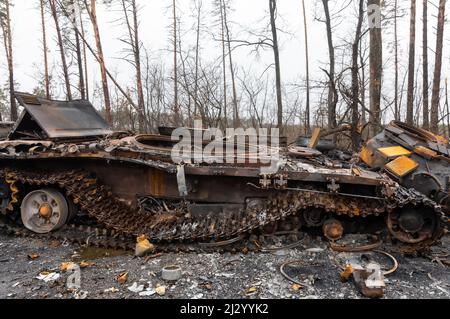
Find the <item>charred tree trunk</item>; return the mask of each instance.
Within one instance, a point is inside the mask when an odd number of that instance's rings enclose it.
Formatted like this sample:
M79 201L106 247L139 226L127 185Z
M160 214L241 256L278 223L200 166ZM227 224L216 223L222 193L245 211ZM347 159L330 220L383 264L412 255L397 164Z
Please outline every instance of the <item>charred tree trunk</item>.
M331 22L331 18L328 4L329 0L322 0L323 5L325 14L325 21L327 33L327 37L329 54L329 61L330 63L328 76L329 78L329 87L327 103L328 103L328 126L331 130L337 126L336 113L337 98L336 94L335 81L335 51L333 43L332 29Z
M107 122L111 125L113 125L113 122L111 110L111 105L109 89L105 61L102 46L100 33L98 23L96 9L96 0L91 0L91 4L90 11L86 0L84 0L93 27L94 33L97 49L97 55L101 73L102 85L103 93L104 97L106 118Z
M414 125L414 82L415 60L415 44L416 12L416 0L411 0L410 25L409 55L408 70L408 78L407 101L407 111L406 122L410 125Z
M359 0L359 6L358 21L355 35L355 39L352 46L352 129L351 133L352 137L353 150L356 152L358 151L361 138L360 134L358 132L358 128L360 120L359 115L359 81L358 76L359 70L358 61L359 55L358 57L359 43L360 43L362 26L364 15L364 0Z
M302 0L303 17L304 25L305 48L305 52L306 74L306 99L305 122L305 133L308 135L311 129L310 112L310 86L309 63L309 52L308 33L307 20L306 15L305 2L306 1Z
M44 0L40 0L40 10L41 16L42 34L43 48L44 58L44 81L46 96L47 100L51 98L50 91L49 70L48 65L48 54L47 41L47 37L45 19L45 11Z
M423 0L423 111L422 109L423 115L423 129L429 129L429 94L428 89L429 91L428 72L428 0Z
M436 47L435 54L435 64L433 84L432 92L431 113L431 130L435 133L439 133L439 112L440 90L440 86L442 66L443 41L445 18L445 8L446 0L440 0L439 5L439 9L437 29Z
M60 50L61 59L64 77L65 81L67 99L70 100L68 101L72 100L72 96L70 80L67 63L65 54L65 50L59 22L58 14L56 5L55 0L50 0L49 2L56 29L58 45Z
M283 115L282 91L281 86L281 69L279 51L277 29L276 25L277 5L276 0L269 0L270 22L272 35L273 45L274 60L275 64L276 80L277 107L277 115L278 119L277 121L277 125L280 130L282 136L284 134Z
M370 65L370 117L369 115L370 129L369 136L371 137L376 135L379 131L381 126L381 93L382 71L383 56L382 43L382 37L381 26L375 25L370 27L370 51L369 55ZM380 0L368 0L368 6L376 6L377 8L381 8L380 4ZM368 12L370 15L375 13L373 12ZM374 17L369 16L369 20Z

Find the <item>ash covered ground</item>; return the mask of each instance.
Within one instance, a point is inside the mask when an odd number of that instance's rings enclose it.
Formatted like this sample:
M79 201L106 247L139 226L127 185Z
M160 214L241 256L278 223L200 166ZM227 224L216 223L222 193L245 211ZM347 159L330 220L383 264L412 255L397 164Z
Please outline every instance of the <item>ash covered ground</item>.
M100 299L121 298L125 299L182 298L194 299L225 298L239 299L244 298L289 298L302 299L347 298L354 299L363 298L352 280L343 284L340 279L341 268L349 258L359 258L362 254L337 253L330 250L328 243L317 237L306 236L298 248L271 253L230 254L167 253L155 258L137 258L128 253L89 248L49 240L22 238L0 235L0 298L13 299L23 298L30 299L50 299L79 298ZM404 299L417 298L450 299L450 268L437 261L433 261L424 257L406 257L393 253L399 263L398 271L386 278L385 298ZM86 262L81 270L81 289L67 289L67 282L71 272L61 272L61 264L71 262L80 265L82 260ZM182 267L183 273L182 278L175 282L166 282L161 279L161 267L174 264ZM311 288L300 288L283 277L278 268L285 261L302 260L302 264L286 268L286 272L292 277L309 284ZM450 249L450 236L443 239L441 244L433 248L434 252L445 256ZM384 267L390 268L390 260L380 255L372 253L368 256ZM46 282L43 278L50 279Z

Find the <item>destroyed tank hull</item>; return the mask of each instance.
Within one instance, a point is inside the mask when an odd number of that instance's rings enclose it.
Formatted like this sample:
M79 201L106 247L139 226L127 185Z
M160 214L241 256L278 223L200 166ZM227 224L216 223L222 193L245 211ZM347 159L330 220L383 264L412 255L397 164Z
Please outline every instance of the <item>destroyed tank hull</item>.
M368 166L373 170L384 172L395 181L407 188L413 188L439 204L447 215L450 216L450 143L446 138L439 136L428 131L399 122L392 122L386 129L367 143L362 150L360 155L362 162Z
M237 151L231 164L215 162L190 164L186 157L180 164L172 158L175 143L170 136L154 135L133 136L127 133L113 132L87 101L61 102L49 101L25 94L16 94L19 102L26 110L5 141L0 142L1 211L6 216L16 216L28 230L38 233L55 232L78 214L84 214L104 227L129 236L144 236L155 243L186 242L220 242L243 238L253 233L297 232L304 229L320 229L329 240L337 240L347 232L386 232L401 242L412 245L430 245L440 238L445 229L445 217L439 204L419 192L401 186L384 173L366 170L354 164L335 161L309 149L276 148L277 166L273 172L267 173L262 162L253 161L246 144L243 159ZM236 142L235 150L243 146ZM195 163L195 151L192 159Z

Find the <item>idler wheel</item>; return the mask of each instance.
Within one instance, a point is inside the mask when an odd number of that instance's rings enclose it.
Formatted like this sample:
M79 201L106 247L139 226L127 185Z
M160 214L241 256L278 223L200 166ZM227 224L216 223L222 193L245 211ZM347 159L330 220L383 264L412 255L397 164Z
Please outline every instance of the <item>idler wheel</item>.
M397 239L405 243L412 244L416 244L432 238L437 234L439 227L439 220L437 215L430 207L408 205L399 210L389 213L387 220L387 226L391 234Z
M21 218L24 225L30 231L40 234L45 234L59 229L66 224L69 218L70 214L69 204L63 194L54 189L41 189L30 192L23 200L21 207Z

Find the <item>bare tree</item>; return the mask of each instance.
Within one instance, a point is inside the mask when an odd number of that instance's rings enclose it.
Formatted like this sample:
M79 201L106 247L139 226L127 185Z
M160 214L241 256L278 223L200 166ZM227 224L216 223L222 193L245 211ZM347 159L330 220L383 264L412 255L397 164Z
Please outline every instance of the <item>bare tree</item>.
M78 32L73 27L75 36L75 49L78 69L79 81L79 90L81 95L81 99L86 100L86 93L85 82L83 62L83 56L81 44L80 39ZM70 0L70 5L72 9L72 24L77 25L79 21L79 15L78 11L79 7L78 3L74 0Z
M423 0L423 93L423 107L422 111L423 115L423 126L425 129L429 129L429 94L428 65L428 0Z
M86 99L89 100L89 84L88 69L87 54L87 50L85 41L81 41L83 42L83 57L84 73L85 79L84 84L85 82L85 87ZM76 0L79 10L80 8L78 15L79 13L78 19L79 17L79 30L80 31L76 30L75 31L81 39L85 39L85 33L83 17L82 12L82 8L80 5L80 0Z
M382 35L380 26L376 25L372 25L370 28L370 51L369 55L370 65L370 116L369 120L370 124L369 136L374 136L379 132L381 124L381 92L383 65L383 58ZM381 10L381 5L380 0L368 0L368 11L369 19L373 19L374 12L375 8L379 8L376 10Z
M366 88L367 82L366 71L367 59L368 61L367 53L368 49L366 44L363 51L363 42L361 38L359 42L360 46L359 52L360 70L361 71L360 78L360 89L361 111L361 123L365 125L366 123L367 125L367 118L366 97Z
M57 40L60 52L61 59L63 72L65 83L66 91L66 95L68 100L72 100L72 96L70 80L69 72L66 57L63 39L59 20L59 16L55 0L49 0L50 9L54 20L57 36Z
M221 0L219 0L215 3L217 4L220 17L221 38L222 54L222 65L223 87L223 107L224 125L225 129L228 125L228 118L227 109L228 105L227 96L227 87L226 64L226 51L225 34L224 11L224 2Z
M133 58L130 62L135 68L136 78L136 85L138 101L138 106L139 110L138 114L139 130L142 134L146 131L145 122L145 101L144 97L142 80L141 61L141 57L140 50L141 44L139 38L139 33L138 10L136 3L136 0L121 0L122 8L124 13L125 21L128 32L128 39L123 41L131 47L131 51ZM131 15L131 18L128 16Z
M104 63L102 64L102 60L99 55L89 43L86 39L84 35L74 23L74 29L78 34L83 42L90 53L100 65L103 65L105 73L113 83L114 85L127 101L130 106L137 112L138 108L137 106L131 97L129 91L123 88L118 82L115 77L106 67ZM63 14L68 18L70 17L70 13L67 11L65 7L60 1L56 0ZM84 0L85 7L90 17L91 13L89 10L86 0ZM95 96L95 91L94 94Z
M327 33L327 37L329 54L329 67L328 76L329 80L328 97L328 126L331 130L337 126L336 112L336 108L338 101L336 90L335 79L335 51L333 41L333 37L331 19L329 7L329 0L322 0L325 16L325 21Z
M443 40L445 20L445 8L446 0L439 0L439 8L437 28L436 48L435 53L435 64L433 84L432 90L431 113L431 130L435 133L439 133L439 112L440 90L440 86L442 66Z
M273 43L272 47L274 55L275 68L276 78L276 84L277 106L277 125L281 132L284 132L283 117L283 108L281 82L281 69L279 51L278 39L276 23L277 11L277 0L269 0L270 23L271 27L272 35L272 43Z
M174 71L173 69L174 75L174 99L173 106L174 118L174 122L175 126L179 125L181 120L179 110L179 103L178 80L178 48L177 50L178 42L178 37L177 28L178 24L177 17L177 11L176 0L173 0L172 6L173 12L173 55Z
M104 98L106 119L109 124L112 125L113 121L112 117L110 96L108 84L107 74L105 62L102 46L101 38L97 19L96 0L91 0L90 9L89 7L88 0L84 0L85 7L88 13L91 22L93 27L94 33L97 49L97 55L101 73L103 94Z
M228 52L229 64L232 85L233 101L233 126L236 127L240 126L240 121L238 108L237 93L235 75L234 63L233 62L231 46L231 40L229 24L227 16L228 6L226 0L222 0L223 6L223 20L225 29Z
M195 1L197 11L196 14L196 35L195 56L195 60L194 83L194 104L195 102L194 111L194 118L196 118L199 110L199 99L198 95L199 85L199 77L200 43L201 30L202 10L202 0ZM202 121L204 121L203 116L202 117ZM203 111L201 114L203 115Z
M309 133L311 128L310 113L310 85L309 62L309 54L308 33L308 29L307 22L305 5L305 1L303 0L302 1L302 6L304 26L305 47L306 79L306 94L305 127L305 131L307 134Z
M406 122L411 125L415 124L414 123L414 82L415 60L415 46L416 12L416 0L411 0L410 19L410 28L409 51L408 74L407 104L407 111Z
M45 7L44 0L40 0L41 26L42 24L42 40L43 44L44 62L44 78L45 86L46 98L49 99L51 98L50 91L49 71L48 66L48 58L47 37L46 29L45 16Z
M11 121L16 121L18 117L16 102L14 94L14 85L15 87L14 78L14 69L12 41L11 16L10 18L10 0L2 0L0 3L0 21L4 43L4 45L7 61L9 76L9 80L10 106L10 115Z
M358 80L359 68L358 62L359 54L359 49L361 37L362 30L362 26L364 15L364 0L359 0L358 20L356 29L355 38L352 47L352 133L352 142L354 151L358 150L360 142L360 135L358 132L358 126L360 121L359 112L359 78Z
M394 117L396 121L400 120L400 112L399 97L398 99L399 93L398 87L399 85L399 69L398 46L398 0L395 0L394 5L394 63L395 67L394 76Z

